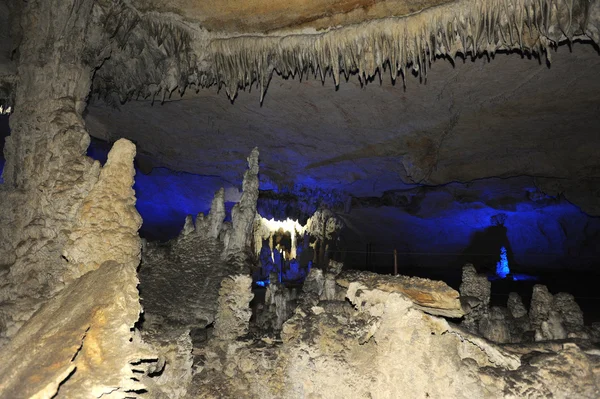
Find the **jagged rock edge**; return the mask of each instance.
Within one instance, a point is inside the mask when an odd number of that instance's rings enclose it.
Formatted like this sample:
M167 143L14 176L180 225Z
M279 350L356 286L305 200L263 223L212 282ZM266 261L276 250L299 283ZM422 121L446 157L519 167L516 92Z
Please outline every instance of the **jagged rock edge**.
M122 23L107 25L123 52L121 62L113 60L109 67L113 71L98 74L100 78L94 81L94 93L106 96L118 92L121 103L136 97L162 96L162 100L178 88L181 94L189 86L204 87L223 86L232 101L239 90L257 84L261 92L261 102L273 72L289 77L299 75L300 79L310 71L323 80L331 74L337 87L342 73L348 80L350 74L358 74L362 82L367 82L387 68L394 82L399 76L405 79L407 66L422 77L426 77L427 69L436 57L476 56L487 53L489 57L498 51L516 50L550 58L548 47L562 42L582 38L600 42L600 11L596 0L487 0L479 2L463 0L430 8L407 16L385 18L316 33L276 35L245 35L229 37L209 32L173 17L161 23L155 13L142 14L121 2L110 7L121 9ZM133 61L133 69L125 54L139 54ZM150 37L153 44L143 38Z

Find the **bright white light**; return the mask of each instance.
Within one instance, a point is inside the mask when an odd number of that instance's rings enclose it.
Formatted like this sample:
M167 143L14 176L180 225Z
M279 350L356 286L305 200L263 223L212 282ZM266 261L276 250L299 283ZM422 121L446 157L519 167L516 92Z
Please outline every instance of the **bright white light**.
M3 106L0 106L0 115L6 114L10 114L12 111L12 107L3 108Z
M296 234L301 235L305 233L306 227L301 225L297 220L293 220L289 218L283 221L272 219L261 218L261 225L265 226L271 234L271 240L274 233L280 230L290 233L291 239L291 246L289 256L290 259L296 259ZM283 253L283 249L279 248L280 253Z
M265 225L270 231L275 232L282 228L284 232L293 232L295 231L299 233L303 233L305 229L305 226L302 226L297 220L293 220L289 218L283 221L272 219L261 218L261 224Z

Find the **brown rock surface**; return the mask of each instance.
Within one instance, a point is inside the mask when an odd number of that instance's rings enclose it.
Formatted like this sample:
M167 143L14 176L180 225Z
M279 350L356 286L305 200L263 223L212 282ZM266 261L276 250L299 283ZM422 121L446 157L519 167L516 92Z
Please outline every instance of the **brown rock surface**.
M349 24L382 17L406 15L444 2L439 0L320 0L293 0L285 2L278 2L259 0L253 0L241 2L234 0L227 0L216 3L206 3L190 0L178 0L174 1L158 0L136 0L134 4L145 11L173 12L183 16L187 19L197 22L202 26L212 31L238 33L271 31L275 30L304 28L323 29L343 24Z
M463 316L463 311L459 299L459 293L450 287L446 283L439 281L434 281L422 278L402 276L388 276L365 272L348 271L342 273L337 277L336 282L343 287L348 288L350 283L354 282L370 290L378 290L389 293L400 293L404 295L409 299L421 310L430 314L439 315L450 317L459 317Z

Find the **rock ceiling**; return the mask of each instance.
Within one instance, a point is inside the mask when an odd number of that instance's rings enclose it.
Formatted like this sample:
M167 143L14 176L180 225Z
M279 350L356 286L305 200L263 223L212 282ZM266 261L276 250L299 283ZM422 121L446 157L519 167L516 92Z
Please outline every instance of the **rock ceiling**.
M266 32L281 30L302 28L325 29L334 26L352 24L383 17L407 15L424 9L433 6L447 2L442 0L303 0L277 1L251 0L246 1L230 0L224 0L217 2L210 2L194 0L138 0L133 2L140 11L147 11L172 12L183 16L187 19L200 23L204 28L212 31L246 33Z
M435 61L423 83L416 77L408 77L405 89L400 81L393 84L387 74L362 87L356 76L342 82L337 90L330 78L323 85L319 79L284 79L276 75L271 82L262 106L257 91L241 92L233 103L214 88L188 92L182 97L175 95L163 104L135 100L114 108L98 101L88 108L86 122L91 135L110 141L122 136L132 139L138 144L140 154L155 165L199 174L223 176L234 183L242 178L236 175L246 154L256 145L261 149L262 177L264 182L281 185L305 184L347 191L355 195L380 195L382 191L402 187L404 183L444 184L453 181L468 181L493 176L505 177L525 175L558 179L562 182L598 178L600 138L600 57L594 46L576 42L571 53L566 45L554 53L551 66L516 54L498 54L489 62L484 58L451 63L442 59Z
M112 142L122 136L136 141L143 163L200 174L217 175L238 183L237 166L255 144L261 148L263 181L269 187L301 184L345 191L354 195L379 195L382 191L417 183L435 185L491 177L532 176L547 194L561 193L591 214L600 214L598 203L599 89L597 47L576 40L600 42L600 7L597 1L538 0L432 1L363 0L223 1L217 3L186 0L137 0L93 3L93 22L82 37L85 63L96 67L86 119L90 135ZM3 23L0 80L0 101L9 106L11 87L17 80L6 55L20 52L18 27ZM0 2L9 15L19 16L20 2Z

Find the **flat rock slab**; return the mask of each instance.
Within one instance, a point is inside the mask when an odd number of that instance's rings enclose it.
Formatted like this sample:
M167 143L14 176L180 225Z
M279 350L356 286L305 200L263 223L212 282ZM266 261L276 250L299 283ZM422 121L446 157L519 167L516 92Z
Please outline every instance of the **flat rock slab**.
M345 288L349 287L350 283L357 282L369 289L377 289L385 292L394 293L401 293L407 297L421 310L430 314L456 318L464 316L459 299L459 293L441 281L436 281L417 277L381 275L368 272L348 271L342 273L336 280L337 284Z

